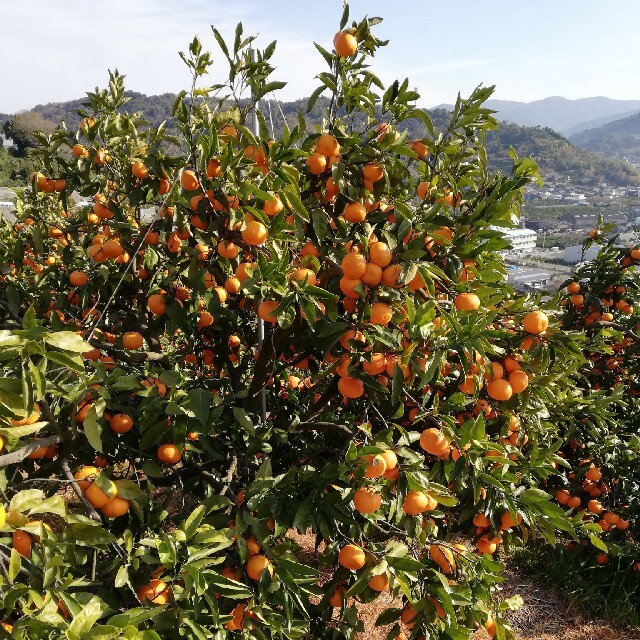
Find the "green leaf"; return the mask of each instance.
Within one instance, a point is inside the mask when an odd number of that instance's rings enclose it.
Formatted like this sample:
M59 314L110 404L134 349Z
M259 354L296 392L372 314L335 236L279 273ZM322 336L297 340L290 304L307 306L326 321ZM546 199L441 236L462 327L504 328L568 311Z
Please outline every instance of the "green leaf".
M47 422L37 422L30 425L25 425L18 427L0 427L0 433L3 437L22 438L37 432L49 424Z
M391 403L394 408L400 401L401 396L404 386L404 374L400 366L396 366L393 376L392 381Z
M99 625L92 628L90 632L84 636L83 640L113 640L121 635L122 631L121 628L109 625Z
M79 335L70 331L56 332L58 333L49 334L45 336L45 342L50 345L63 351L70 351L76 353L81 353L86 352L92 349L92 346Z
M130 585L129 575L128 571L129 567L128 565L124 565L119 568L116 576L114 584L115 588L120 588L126 585Z
M95 406L92 406L87 413L83 422L84 433L90 445L97 451L101 453L103 452L103 447L101 437L102 428L98 421Z
M397 570L409 572L416 572L425 568L424 564L408 556L397 557L395 556L387 556L386 559L389 566Z
M30 305L23 317L22 325L24 330L29 330L35 328L37 324L35 312L32 305Z
M22 490L12 497L8 509L10 511L26 512L41 503L45 498L44 492L38 489Z
M76 544L99 548L105 546L110 543L115 541L116 539L113 535L101 527L97 526L80 524L75 524L67 528L64 533L64 537Z
M388 608L379 615L375 622L375 626L385 626L390 624L394 622L399 619L402 613L402 609L398 608Z
M21 557L16 549L12 548L11 551L8 572L9 578L9 582L13 583L15 579L18 575L20 571L21 567Z
M85 365L80 355L76 356L70 356L68 353L48 351L46 354L47 359L80 373L85 373Z
M129 625L133 626L137 626L146 621L154 618L161 614L166 609L168 605L162 605L151 608L145 608L139 607L130 609L124 613L115 615L108 620L108 624L118 627L123 628Z
M167 370L162 373L159 378L165 385L174 387L180 384L182 378L178 371L171 370Z
M601 551L605 552L605 553L609 551L606 545L600 538L593 534L589 534L589 539L592 545Z
M28 510L30 514L48 513L55 514L62 517L66 517L66 505L63 498L60 496L53 496L41 502Z
M185 521L181 528L184 532L188 541L194 536L204 517L207 510L204 505L200 505L193 511Z
M88 603L84 604L78 615L74 617L67 632L69 640L82 640L91 629L95 623L107 609L107 605L100 600L97 596L93 596Z
M252 421L244 409L237 407L233 407L233 413L236 420L238 424L246 430L252 435L255 433L254 426Z
M211 392L204 389L193 389L188 392L189 403L189 407L193 412L196 418L203 426L206 425L209 414L211 399Z
M28 368L32 378L35 395L35 400L41 400L44 396L46 389L46 380L44 375L42 371L29 359L28 364Z

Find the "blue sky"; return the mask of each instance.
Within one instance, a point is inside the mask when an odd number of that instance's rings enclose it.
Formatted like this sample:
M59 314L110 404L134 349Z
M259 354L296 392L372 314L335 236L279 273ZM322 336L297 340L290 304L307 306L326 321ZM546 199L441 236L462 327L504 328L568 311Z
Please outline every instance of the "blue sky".
M188 85L188 75L177 54L197 32L208 49L215 46L208 26L213 23L224 33L231 33L236 22L242 19L246 32L259 33L262 45L276 38L279 42L276 78L290 81L280 99L291 99L308 95L317 84L312 78L325 65L311 44L313 39L329 47L341 13L342 0L121 0L0 0L0 112L11 112L47 102L77 98L97 86L104 86L108 68L117 68L127 75L127 88L149 94L176 91ZM496 98L529 101L555 95L576 98L600 95L622 99L640 99L640 49L637 31L640 26L640 0L536 0L526 3L509 0L353 0L350 4L353 19L366 14L385 18L376 33L392 41L375 58L373 68L387 83L397 77L408 77L421 95L420 105L429 106L454 100L458 91L467 94L479 83L497 85Z

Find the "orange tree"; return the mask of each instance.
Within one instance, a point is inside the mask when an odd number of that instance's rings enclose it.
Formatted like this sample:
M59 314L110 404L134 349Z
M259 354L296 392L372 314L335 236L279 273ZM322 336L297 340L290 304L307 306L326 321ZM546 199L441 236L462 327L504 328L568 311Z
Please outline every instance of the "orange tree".
M213 31L230 73L225 84L201 87L212 60L196 38L182 57L193 75L192 89L177 96L171 126L150 129L139 114L127 114L123 78L114 72L106 90L89 93L79 132L60 128L41 141L41 168L20 200L17 222L2 229L0 433L3 439L2 594L5 628L17 638L170 638L178 634L190 638L350 638L363 628L357 607L390 590L397 599L378 619L392 638L467 638L479 624L499 638L511 637L503 612L516 601L498 602L495 595L502 565L492 557L502 543L593 533L579 511L565 513L542 487L564 462L559 453L565 430L579 416L598 421L611 415L611 398L580 389L587 336L562 325L555 305L517 294L505 282L505 267L497 251L507 245L498 228L516 225L523 188L538 176L534 162L515 157L510 176L489 173L483 135L498 125L483 103L492 90L479 88L468 100L458 99L446 129L437 132L405 80L384 88L367 63L382 43L371 31L379 19L366 19L347 28L347 9L331 52L316 45L328 68L310 102L325 91L332 96L321 131L308 132L303 115L274 140L255 102L284 84L271 80L274 43L253 57L240 25L230 47ZM289 531L315 535L317 562L305 560ZM424 125L424 139L408 141L401 124L414 118ZM69 196L75 191L92 204L75 206ZM255 109L258 131L246 126Z
M582 329L589 338L583 350L587 363L578 382L584 394L588 393L591 399L607 397L611 404L604 420L588 414L563 426L565 443L560 452L570 465L569 469L553 481L558 484L554 497L564 507L583 511L585 517L594 520L605 533L604 540L578 548L583 559L579 571L588 573L590 582L596 583L600 574L611 575L612 571L620 574L618 580L637 590L637 572L640 568L635 540L640 532L638 528L640 478L638 429L640 420L638 365L640 361L640 318L637 311L640 300L640 285L636 269L640 259L639 248L620 248L617 236L607 241L606 236L613 228L601 222L585 243L584 252L596 243L602 245L598 256L592 261L581 266L565 285L560 304L564 307L563 326ZM573 553L577 547L570 541L568 550Z

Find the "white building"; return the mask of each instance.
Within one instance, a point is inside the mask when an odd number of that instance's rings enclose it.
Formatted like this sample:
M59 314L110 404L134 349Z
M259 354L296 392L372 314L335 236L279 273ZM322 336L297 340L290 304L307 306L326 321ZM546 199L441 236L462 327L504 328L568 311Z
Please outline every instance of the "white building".
M538 233L534 230L524 228L510 229L501 228L500 230L511 245L511 249L506 249L505 252L510 253L528 253L535 249Z
M585 262L593 260L597 255L600 248L598 245L593 245L583 254L583 245L575 245L564 248L563 253L563 261L570 264L577 264L584 261Z

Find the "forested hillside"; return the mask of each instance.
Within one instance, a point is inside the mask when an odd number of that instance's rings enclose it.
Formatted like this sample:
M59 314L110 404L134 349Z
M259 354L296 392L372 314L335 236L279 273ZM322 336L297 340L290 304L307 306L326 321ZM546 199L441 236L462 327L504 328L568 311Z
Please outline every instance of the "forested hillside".
M636 114L608 123L603 126L590 129L572 137L573 142L589 150L609 157L620 158L629 158L640 164L640 112Z
M624 161L615 159L605 159L576 146L550 128L520 126L502 122L498 131L490 132L487 137L487 146L491 167L498 169L507 169L510 165L509 150L512 146L520 156L533 156L539 164L543 177L566 176L574 183L581 184L605 182L616 185L640 184L640 172ZM285 119L291 128L298 122L299 112L303 115L308 127L320 125L330 100L320 97L309 114L305 112L306 99L280 103L273 100L263 100L261 104L267 126L276 135L280 135ZM151 126L156 127L166 120L171 128L171 112L176 95L169 93L149 96L129 91L129 100L123 109L130 113L141 112ZM38 105L29 113L41 120L56 124L64 121L69 128L76 128L82 117L77 113L83 109L84 99L67 102ZM22 158L10 158L5 149L0 156L0 184L9 185L25 171L18 170L27 164L30 170L33 163L27 161L28 153ZM427 134L423 122L413 120L405 123L411 138L421 138ZM434 109L431 114L437 129L447 121L447 112L443 109ZM362 115L358 113L347 123L355 128L362 125ZM605 146L606 140L600 143Z

